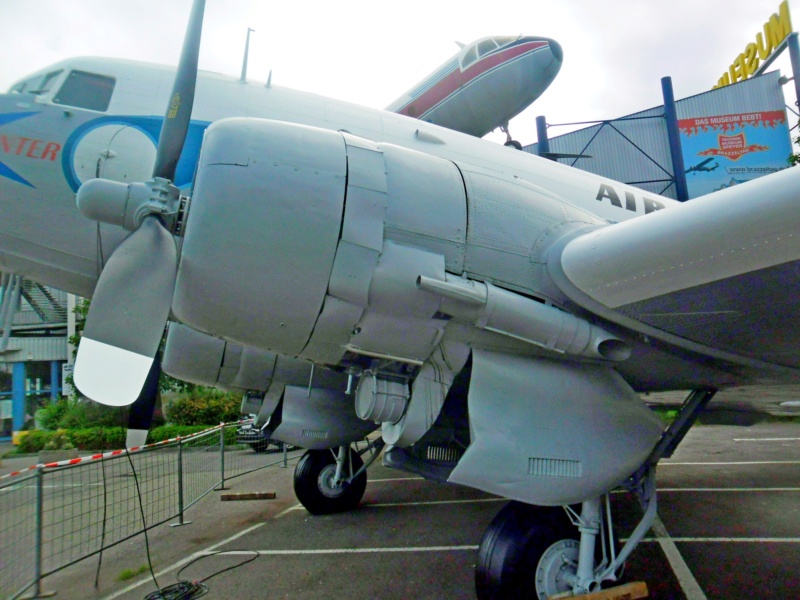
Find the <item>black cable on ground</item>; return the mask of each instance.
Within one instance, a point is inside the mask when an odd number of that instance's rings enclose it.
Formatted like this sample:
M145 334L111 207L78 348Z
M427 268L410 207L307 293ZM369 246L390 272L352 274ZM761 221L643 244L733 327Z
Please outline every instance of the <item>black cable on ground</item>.
M103 479L103 513L101 539L101 544L94 583L95 590L99 588L99 579L102 562L105 541L107 518L107 485L105 467L105 456L100 461Z
M253 551L253 556L244 561L217 571L199 581L180 581L180 575L185 569L202 559L212 556L225 555L227 551L218 551L201 555L192 560L182 567L176 574L177 583L155 591L147 595L144 600L190 600L204 596L208 591L208 587L203 583L222 573L232 570L249 563L257 559L259 555L257 551Z
M149 541L145 516L142 497L137 474L129 452L126 448L126 455L130 464L137 492L139 503L141 517L145 539L146 552L149 570L156 588L160 589L153 569L149 545Z

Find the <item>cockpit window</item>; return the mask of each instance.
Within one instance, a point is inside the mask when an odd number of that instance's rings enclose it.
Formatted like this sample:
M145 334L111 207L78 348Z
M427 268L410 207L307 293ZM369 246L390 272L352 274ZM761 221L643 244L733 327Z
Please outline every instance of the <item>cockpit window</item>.
M518 38L512 37L496 37L498 38L493 38L497 45L502 48L502 47L507 45L515 41Z
M37 76L17 84L11 88L11 93L26 93L41 94L48 91L58 76L61 74L62 70L58 70L42 75L37 75Z
M476 48L473 46L466 52L462 61L462 68L466 68L470 65L477 60L477 55Z
M483 56L488 53L495 50L497 46L493 40L489 39L490 40L485 40L479 43L477 47L479 56Z
M104 111L108 108L115 83L113 78L81 71L72 71L52 101L55 103L98 111Z

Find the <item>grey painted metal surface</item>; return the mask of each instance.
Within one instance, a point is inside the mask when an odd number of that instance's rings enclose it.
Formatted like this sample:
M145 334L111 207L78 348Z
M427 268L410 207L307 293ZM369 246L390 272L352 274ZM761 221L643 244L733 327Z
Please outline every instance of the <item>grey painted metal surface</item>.
M663 430L663 423L640 400L618 374L608 367L559 361L533 360L474 350L472 380L469 393L470 424L472 443L450 476L450 481L533 504L552 505L568 504L595 497L619 484L638 468L649 454ZM569 435L564 436L562 428L565 422L569 423Z

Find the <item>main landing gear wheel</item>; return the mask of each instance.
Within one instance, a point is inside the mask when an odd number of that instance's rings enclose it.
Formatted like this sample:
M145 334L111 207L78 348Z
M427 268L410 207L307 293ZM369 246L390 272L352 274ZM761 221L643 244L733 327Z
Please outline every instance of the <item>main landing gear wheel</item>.
M575 573L579 555L579 534L562 507L537 507L513 501L501 510L493 520L483 537L479 549L475 574L477 597L481 600L499 600L535 597L541 599L572 590L567 580Z
M270 445L271 441L269 440L261 440L250 445L251 449L256 453L265 453L268 449Z
M345 460L340 481L336 481L337 465L336 449L318 450L308 450L297 464L294 475L294 490L298 500L311 514L320 515L349 511L356 508L364 494L367 482L367 474L365 470L355 479L349 480L363 465L361 457L353 450L349 449L349 461Z

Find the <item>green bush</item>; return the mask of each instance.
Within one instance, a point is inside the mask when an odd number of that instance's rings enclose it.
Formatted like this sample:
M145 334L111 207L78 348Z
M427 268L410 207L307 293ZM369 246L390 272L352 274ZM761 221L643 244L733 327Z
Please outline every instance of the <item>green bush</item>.
M179 425L206 425L210 426L217 425L221 422L233 422L238 420L240 412L241 396L236 393L226 393L212 388L197 388L186 395L172 401L166 410L168 423Z
M17 448L17 453L36 453L43 449L48 442L58 432L35 430L33 430L20 437L19 444Z
M59 423L69 409L71 402L68 398L63 398L55 402L47 405L39 409L36 414L36 418L44 429L54 431L59 428Z
M91 427L93 428L76 429L67 431L68 436L76 447L82 450L114 450L124 448L127 434L127 429L124 427Z
M127 427L129 411L128 407L115 407L103 405L87 399L63 398L57 402L49 404L37 411L37 417L42 427L47 430L68 429L79 429L97 427ZM153 426L164 425L164 415L157 404L153 417Z
M180 437L184 437L208 429L208 425L164 425L150 430L147 439L148 444L175 438Z
M146 443L150 444L178 437L185 437L209 429L208 425L167 425L150 430ZM233 427L225 429L225 445L234 445L236 431ZM197 445L216 445L220 442L218 433L204 437L202 442Z
M52 431L34 430L21 437L16 453L36 453L42 450L61 448L72 446L83 451L99 451L116 450L125 448L127 428L123 427L93 427L80 429ZM149 444L179 437L184 437L209 429L208 425L179 426L173 425L167 425L154 428L148 434L147 443ZM219 434L217 433L205 437L193 444L203 446L216 446L219 442ZM225 441L226 447L235 444L235 428L226 428L225 433Z
M126 427L128 419L128 407L116 407L103 405L93 401L81 399L81 400L69 400L69 406L58 423L58 428L69 429L79 429L97 427Z
M53 434L46 443L43 449L48 451L63 450L70 450L75 448L65 431L58 431L53 433Z

